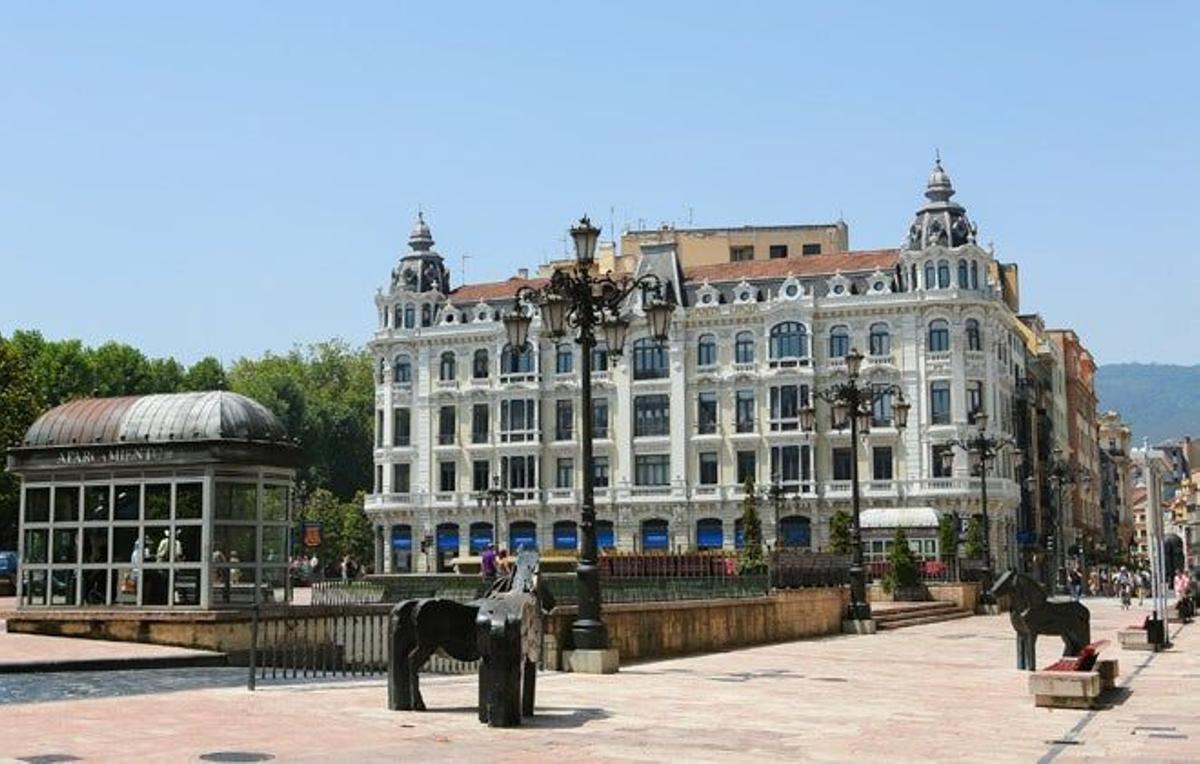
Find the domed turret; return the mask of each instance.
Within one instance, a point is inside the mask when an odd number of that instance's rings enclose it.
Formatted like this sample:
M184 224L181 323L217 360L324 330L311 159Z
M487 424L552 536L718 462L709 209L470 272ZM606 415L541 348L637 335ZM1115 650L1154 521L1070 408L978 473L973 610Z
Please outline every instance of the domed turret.
M955 193L950 177L941 165L939 156L928 179L925 197L929 200L917 213L909 232L905 247L908 251L918 251L932 246L955 247L975 242L977 228L967 217L965 208L950 199Z
M423 213L419 212L418 217L411 231L408 242L410 252L402 258L392 273L392 288L416 293L433 291L445 294L449 292L449 274L439 253L433 249L434 241L429 227L423 218Z

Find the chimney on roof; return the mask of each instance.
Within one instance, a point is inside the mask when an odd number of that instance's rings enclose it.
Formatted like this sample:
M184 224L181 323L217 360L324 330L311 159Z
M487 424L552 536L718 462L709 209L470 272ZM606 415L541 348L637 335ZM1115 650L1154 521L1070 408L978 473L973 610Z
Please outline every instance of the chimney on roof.
M529 276L529 272L528 268L519 268L517 271L517 278L524 280L528 280Z

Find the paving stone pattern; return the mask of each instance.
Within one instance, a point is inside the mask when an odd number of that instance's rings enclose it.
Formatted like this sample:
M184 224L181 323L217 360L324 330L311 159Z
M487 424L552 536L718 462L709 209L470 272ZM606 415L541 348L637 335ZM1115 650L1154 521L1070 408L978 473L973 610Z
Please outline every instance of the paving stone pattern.
M55 700L52 691L21 690L29 700L9 702L0 709L0 758L71 756L90 761L194 761L220 754L297 761L468 761L493 756L537 762L638 760L643 761L1061 761L1082 760L1200 761L1200 659L1197 626L1176 627L1176 648L1159 654L1110 651L1120 659L1123 687L1110 709L1094 711L1036 709L1026 689L1026 675L1014 669L1015 647L1007 617L972 617L867 636L840 636L627 666L618 675L592 676L549 673L539 678L539 714L522 729L490 730L476 722L474 677L431 677L422 681L430 713L388 712L383 681L272 684L252 694L226 670L143 671L100 677L122 690L91 694L78 677L61 680L60 691L76 691L79 699ZM1115 640L1115 631L1142 618L1104 601L1092 602L1094 638ZM1040 641L1040 664L1052 662L1059 650L1057 640Z

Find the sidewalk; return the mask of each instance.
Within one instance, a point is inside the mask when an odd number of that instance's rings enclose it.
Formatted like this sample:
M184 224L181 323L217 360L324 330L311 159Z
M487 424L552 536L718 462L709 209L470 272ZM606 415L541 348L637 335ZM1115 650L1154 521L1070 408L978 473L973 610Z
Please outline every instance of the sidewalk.
M182 761L217 752L263 753L284 761L476 760L489 751L531 762L577 760L1055 761L1079 758L1181 760L1200 759L1200 720L1194 705L1200 694L1200 644L1195 626L1176 627L1175 649L1157 655L1116 650L1116 630L1141 619L1140 611L1123 612L1111 601L1091 601L1094 639L1112 639L1108 654L1120 658L1124 691L1111 709L1099 711L1037 710L1026 690L1026 674L1015 669L1015 644L1007 617L976 617L867 636L835 637L627 666L617 675L595 676L549 673L539 676L538 715L520 729L495 730L480 725L475 716L475 677L431 677L421 682L430 713L386 711L386 688L380 679L346 683L265 684L253 694L238 686L143 689L131 685L121 696L4 705L0 756L70 755L98 761ZM1050 663L1061 650L1058 639L1040 640L1039 664ZM56 674L22 680L53 682ZM137 672L160 677L173 672Z
M75 671L105 671L153 668L175 668L225 665L225 657L220 653L147 644L37 635L8 633L5 627L4 615L15 610L15 598L0 598L0 675L11 674Z

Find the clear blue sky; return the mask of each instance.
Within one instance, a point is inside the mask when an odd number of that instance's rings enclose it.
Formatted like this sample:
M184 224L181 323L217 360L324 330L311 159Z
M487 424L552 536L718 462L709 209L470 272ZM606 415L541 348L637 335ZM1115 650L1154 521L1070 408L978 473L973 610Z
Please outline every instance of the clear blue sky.
M463 252L471 280L501 278L558 253L566 225L585 210L607 226L611 206L617 225L669 221L711 226L848 220L854 248L895 246L908 228L937 146L965 204L1000 258L1022 266L1023 309L1077 330L1101 361L1185 361L1193 326L1200 212L1199 6L1194 3L1004 3L992 13L973 4L838 3L371 4L215 3L6 4L0 12L0 333L22 326L96 343L113 338L189 362L209 353L226 360L338 335L362 343L375 326L372 293L387 278L421 204L458 283Z

